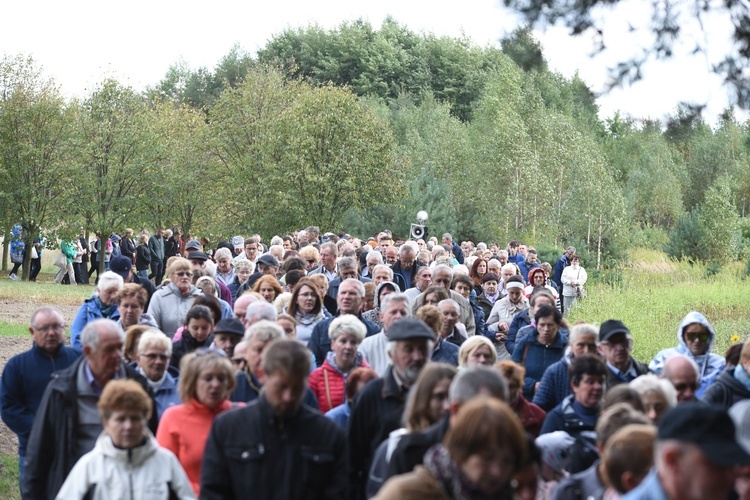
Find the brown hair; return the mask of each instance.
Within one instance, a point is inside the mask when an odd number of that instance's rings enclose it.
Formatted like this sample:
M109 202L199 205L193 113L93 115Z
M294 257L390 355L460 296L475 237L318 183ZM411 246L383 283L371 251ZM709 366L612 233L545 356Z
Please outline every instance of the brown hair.
M496 364L496 367L507 381L509 384L512 380L517 383L519 388L523 388L525 373L526 372L525 367L510 360L505 359Z
M347 378L346 385L346 396L347 400L353 400L357 393L357 388L360 383L364 382L365 384L370 381L379 378L377 372L369 368L362 367L358 367L351 372Z
M319 314L322 309L322 300L318 288L314 282L309 279L302 279L295 286L288 306L286 311L295 318L298 311L297 299L302 288L307 287L311 289L315 294L316 301L311 313L315 315Z
M506 403L490 398L474 398L462 406L444 439L444 443L449 452L451 457L459 466L464 464L472 455L493 455L500 449L508 449L510 456L514 458L514 472L518 470L524 462L527 451L525 432L516 415Z
M153 402L141 385L133 380L114 380L107 383L98 401L97 405L100 415L104 419L108 419L114 411L135 410L141 412L145 419L151 416Z
M180 398L183 403L187 403L192 399L197 399L197 386L198 380L202 372L206 370L215 370L222 371L224 375L226 384L225 391L227 399L236 385L234 368L228 358L217 351L211 350L199 350L187 354L180 360L180 373L179 388Z
M603 473L605 482L621 494L626 493L622 483L622 475L627 471L642 479L646 475L653 464L653 454L657 431L655 426L639 424L630 424L618 430L610 439L604 449L602 458L603 464Z
M264 284L271 286L275 292L274 300L280 294L284 291L279 284L277 279L271 275L264 275L257 280L252 288L252 291L260 293L260 287Z
M126 331L123 349L123 353L128 361L133 361L135 357L131 357L130 354L137 354L138 340L143 333L153 328L151 325L131 325Z
M404 413L404 424L409 432L417 432L425 429L436 422L431 419L429 413L432 394L437 384L445 379L452 380L457 372L456 368L444 363L434 362L436 363L427 363L421 371L415 383L414 387L410 390Z
M487 272L487 261L481 257L477 257L471 267L469 271L469 275L475 285L482 286L482 276L477 275L477 270L481 262L485 262L485 275Z
M442 328L442 313L437 306L430 305L426 305L419 308L416 314L416 318L423 321L439 336Z
M134 283L128 283L119 289L115 297L116 304L120 304L123 299L134 297L137 298L141 308L144 308L148 300L148 294L144 288L138 284Z

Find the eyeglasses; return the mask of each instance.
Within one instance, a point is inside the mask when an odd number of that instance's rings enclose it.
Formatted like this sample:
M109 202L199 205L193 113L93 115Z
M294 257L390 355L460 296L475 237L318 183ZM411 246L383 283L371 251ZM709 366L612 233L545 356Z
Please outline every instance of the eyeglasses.
M46 333L46 332L53 331L60 331L65 329L65 325L61 324L55 324L51 325L47 325L42 327L31 327L35 330Z
M694 342L694 341L698 340L701 342L705 342L709 339L710 335L709 333L686 333L685 335L685 339L690 342Z
M162 361L166 361L170 358L165 354L148 353L146 354L140 355L143 356L152 361L157 359L157 358Z
M177 271L175 274L179 277L192 277L193 275L193 273L188 271Z

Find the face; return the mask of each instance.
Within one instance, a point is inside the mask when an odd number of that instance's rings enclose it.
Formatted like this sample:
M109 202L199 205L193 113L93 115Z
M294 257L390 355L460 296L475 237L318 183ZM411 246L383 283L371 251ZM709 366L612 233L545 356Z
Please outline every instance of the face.
M332 342L331 347L335 355L336 362L338 366L343 368L352 366L356 359L357 350L359 343L354 335L345 333L340 335Z
M533 317L538 309L542 307L543 305L547 305L551 306L553 305L551 301L545 296L540 296L536 298L533 306L531 306L531 316Z
M382 282L392 280L388 269L384 268L380 268L375 271L372 276L373 281L376 287L380 285Z
M493 356L489 346L485 345L481 345L468 355L467 365L469 368L480 365L484 366L491 367L493 362Z
M543 286L545 281L544 275L541 273L535 273L534 276L533 280L533 284L536 286Z
M318 299L317 291L309 286L303 286L299 291L297 298L297 307L300 312L304 314L308 314L311 313L315 306Z
M497 260L500 262L500 266L503 266L508 263L508 256L504 254L501 254L497 256Z
M204 341L208 337L211 332L213 328L213 323L203 318L191 318L187 325L187 329L190 334L193 338L199 342Z
M245 268L237 269L235 272L237 276L240 283L244 283L249 278L252 273L251 273L249 268L243 267Z
M309 258L311 259L306 259L306 268L308 272L316 267L317 267L317 260L313 258Z
M620 366L628 363L630 358L630 352L632 348L632 342L627 337L625 333L618 333L611 337L609 340L601 342L602 351L607 362L615 366Z
M423 366L429 358L427 339L413 339L411 340L403 340L397 341L395 352L391 355L391 360L395 369L405 384L409 386L415 382Z
M293 414L301 405L303 396L307 387L305 378L286 373L280 369L266 377L264 384L265 397L269 405L277 415L282 416Z
M386 249L385 257L386 261L387 264L393 266L391 265L395 264L398 259L398 251L396 247L390 246Z
M530 264L535 264L537 259L537 255L535 253L529 252L526 255L526 261Z
M336 256L331 248L326 246L322 249L320 253L321 257L321 261L324 266L329 269L333 269L336 264Z
M414 252L408 250L404 250L401 255L400 260L399 258L400 263L400 267L405 270L408 270L412 268L414 264L416 256L415 256Z
M418 239L417 242L416 242L420 250L424 249L426 248L426 244L424 240L422 239Z
M164 231L162 229L158 229L156 233L157 238L162 238L164 235Z
M170 275L170 281L176 285L180 290L187 290L191 288L192 282L193 273L190 271L181 270L175 272Z
M234 354L234 349L237 344L242 340L242 337L238 335L225 333L216 333L214 339L214 343L215 347L222 350L226 353L228 358L232 358Z
M276 292L275 290L270 284L263 282L260 287L259 292L267 302L271 303L275 300Z
M584 354L597 354L596 336L592 334L579 334L571 344L571 349L575 358Z
M129 410L119 410L112 412L109 418L102 420L103 429L110 437L115 446L122 449L132 449L140 444L145 434L145 430L147 423L146 416L137 411Z
M191 259L190 262L194 270L195 269L205 269L206 265L206 261L202 259Z
M683 329L683 338L687 347L694 356L699 356L705 354L708 350L710 338L710 333L706 327L698 323L694 323L689 325Z
M477 265L476 272L479 277L483 276L487 271L487 265L485 261L481 260L479 264Z
M432 422L437 422L450 412L449 389L451 380L446 378L439 381L434 387L430 398L429 409L429 417Z
M339 268L339 273L342 280L342 281L346 279L356 279L357 277L357 272L356 267L348 267L343 268Z
M518 248L518 253L522 255L526 256L528 252L528 247L525 245L521 244Z
M665 397L661 391L649 391L640 395L644 406L644 412L651 422L652 424L657 425L661 417L668 408L668 404Z
M269 343L265 341L261 341L254 338L249 341L247 352L247 357L246 357L248 369L257 376L261 374L261 369L260 371L262 356L262 352Z
M476 454L470 455L464 463L460 465L461 470L468 481L482 494L490 496L496 494L501 490L511 481L514 471L514 460L509 451L503 449L491 454L487 456Z
M417 286L419 290L424 290L431 286L432 282L431 272L430 272L429 268L425 267L418 272L417 279Z
M217 369L205 369L199 375L196 388L196 399L202 404L212 409L215 408L225 400L228 396L227 392L228 382L226 378L226 374L223 370Z
M118 308L121 318L123 329L138 323L144 310L138 297L125 297L119 303Z
M166 349L156 346L149 346L143 353L138 356L138 364L148 378L153 381L160 381L167 368L169 360L169 357L166 352Z
M48 353L56 353L64 340L65 324L63 319L59 314L49 311L38 313L35 318L29 329L35 343L39 348Z
M500 276L501 272L501 268L499 264L497 263L489 263L487 267L487 272Z
M523 293L521 288L513 288L509 290L508 291L508 297L510 302L515 305L520 304Z
M292 249L291 241L287 240L284 240L283 243L283 247L285 251Z
M571 265L574 267L576 267L580 265L580 260L577 258L573 258L575 259L571 260Z
M109 306L114 304L116 295L120 288L116 285L104 289L99 290L99 297L101 301L105 306Z
M257 258L258 248L258 244L256 243L249 243L251 244L246 244L244 247L246 256L248 260L253 261Z
M733 468L717 466L709 461L699 448L692 446L686 446L684 452L676 459L676 463L670 467L675 475L674 482L681 488L676 497L688 500L697 500L711 498L726 498L733 483L735 475Z
M697 375L693 368L686 362L676 365L671 365L669 371L669 380L676 390L678 403L693 401L697 390Z
M230 272L231 268L231 260L227 258L222 258L217 261L217 266L218 270L223 274L226 274Z
M359 288L355 282L345 282L340 285L337 297L337 305L342 314L357 314L359 310L362 301L362 297L359 292Z
M498 282L494 280L490 280L482 284L482 287L486 295L490 296L494 296L497 293L498 289Z
M449 334L452 332L459 320L459 312L454 305L449 303L445 303L439 306L442 314L442 324L443 332L447 332Z
M584 406L588 408L593 408L598 405L603 395L604 377L600 375L596 375L584 374L578 386L571 384L575 399Z
M210 281L206 280L203 280L198 286L199 289L206 295L214 295L215 293L215 289L213 285Z
M386 255L387 248L388 249L391 245L390 240L385 239L381 241L380 240L379 245L380 251L382 255Z
M283 329L287 337L292 339L296 338L296 325L287 319L283 318L278 318L277 322Z
M384 310L380 314L381 320L384 324L384 330L387 332L392 323L404 317L408 317L408 305L403 301L395 300L389 302Z
M501 271L501 276L504 282L507 283L508 279L516 273L513 269L505 269Z
M556 339L559 326L555 321L554 316L548 316L539 319L537 323L537 329L539 333L538 338L539 342L545 345L551 345Z
M440 300L435 293L427 293L424 298L423 305L430 305L437 306Z
M468 300L471 294L472 288L468 284L461 282L457 282L454 290L460 294L465 298Z
M84 353L91 370L95 377L101 380L108 381L112 379L115 373L120 367L122 363L123 351L123 341L118 333L107 331L100 332L99 344L94 352L89 346L84 346Z
M446 290L450 289L451 277L450 272L444 269L440 269L433 273L433 281L434 285L441 286L445 288Z

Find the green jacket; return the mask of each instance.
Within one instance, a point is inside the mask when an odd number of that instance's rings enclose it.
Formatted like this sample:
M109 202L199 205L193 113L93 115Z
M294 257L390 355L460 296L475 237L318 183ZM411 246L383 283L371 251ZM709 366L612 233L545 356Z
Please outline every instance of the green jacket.
M71 241L61 241L61 249L62 253L66 256L68 264L72 263L74 258L76 257L77 253L74 243Z

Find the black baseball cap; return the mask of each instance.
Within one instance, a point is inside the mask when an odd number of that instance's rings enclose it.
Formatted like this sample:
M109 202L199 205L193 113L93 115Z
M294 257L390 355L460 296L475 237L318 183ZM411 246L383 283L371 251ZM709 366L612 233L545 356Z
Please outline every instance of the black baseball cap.
M117 256L110 259L110 271L114 272L119 275L124 279L128 279L130 275L132 268L132 260L125 256Z
M750 456L736 439L734 422L724 409L706 404L702 402L691 402L681 404L671 409L663 415L658 430L658 440L672 440L691 443L697 446L711 463L718 466L727 467L750 464Z
M625 326L623 322L618 320L608 320L601 324L599 332L599 341L601 342L609 340L613 336L620 333L623 333L627 335L631 335L629 329Z

